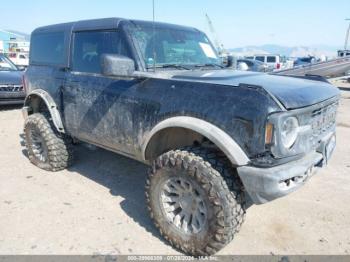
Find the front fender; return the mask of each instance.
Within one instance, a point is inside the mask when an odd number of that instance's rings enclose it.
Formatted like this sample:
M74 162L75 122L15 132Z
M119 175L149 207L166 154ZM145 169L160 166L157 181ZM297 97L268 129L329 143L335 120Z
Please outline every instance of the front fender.
M232 137L222 130L214 125L206 121L197 118L186 116L179 116L177 117L172 117L162 121L156 125L146 137L142 145L142 152L143 160L146 161L146 150L149 143L151 139L155 134L164 129L171 127L179 127L189 129L194 131L206 137L212 142L228 157L232 164L239 166L248 165L249 159L240 146L236 143Z

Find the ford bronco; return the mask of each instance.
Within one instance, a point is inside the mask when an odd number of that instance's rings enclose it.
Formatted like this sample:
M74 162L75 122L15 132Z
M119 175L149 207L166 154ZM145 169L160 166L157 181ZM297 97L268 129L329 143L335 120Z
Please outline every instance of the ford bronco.
M327 164L335 147L336 114L339 97L338 89L322 79L315 77L290 77L250 72L240 72L224 66L206 35L195 28L162 23L113 18L107 18L47 26L36 29L31 36L30 64L24 78L25 88L27 95L23 111L25 119L24 130L29 159L35 165L48 171L58 171L68 167L72 163L73 149L72 142L80 141L104 148L150 165L146 187L146 200L150 214L161 234L172 245L190 255L210 255L218 251L230 242L243 224L248 198L250 203L261 204L289 194L302 186L315 170Z

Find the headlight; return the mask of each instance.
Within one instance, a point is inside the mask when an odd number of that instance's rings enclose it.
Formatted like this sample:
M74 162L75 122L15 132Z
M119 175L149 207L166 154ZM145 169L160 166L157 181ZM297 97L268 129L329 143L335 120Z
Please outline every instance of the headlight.
M299 123L296 117L287 117L282 124L281 131L281 140L284 147L289 149L290 148L292 147L296 140L298 136Z

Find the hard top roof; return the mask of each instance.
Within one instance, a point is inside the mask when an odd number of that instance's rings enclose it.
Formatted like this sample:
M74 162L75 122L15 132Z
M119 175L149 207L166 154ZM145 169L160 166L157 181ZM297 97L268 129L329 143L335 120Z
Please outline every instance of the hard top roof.
M40 27L36 29L32 32L33 34L41 32L62 31L79 31L88 30L109 29L116 29L121 21L127 21L136 25L145 26L153 26L153 21L148 21L136 20L120 18L101 18L103 19L82 20L80 21L57 24ZM183 26L172 24L160 22L155 22L154 24L156 28L169 28L186 30L193 31L199 31L192 27Z

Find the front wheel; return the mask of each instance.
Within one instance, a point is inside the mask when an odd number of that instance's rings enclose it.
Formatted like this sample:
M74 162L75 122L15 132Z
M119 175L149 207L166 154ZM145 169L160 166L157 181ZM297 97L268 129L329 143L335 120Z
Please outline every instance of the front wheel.
M204 148L187 148L182 150L170 151L158 157L150 171L146 186L146 197L150 214L160 232L170 244L190 255L198 256L203 255L212 255L221 249L231 241L243 222L245 214L244 205L244 195L240 181L232 166L219 154Z

